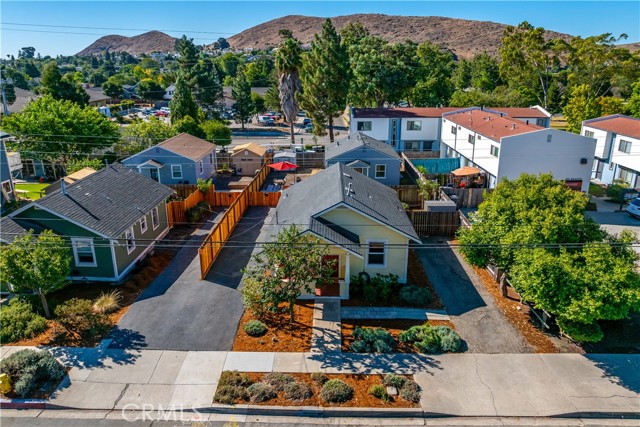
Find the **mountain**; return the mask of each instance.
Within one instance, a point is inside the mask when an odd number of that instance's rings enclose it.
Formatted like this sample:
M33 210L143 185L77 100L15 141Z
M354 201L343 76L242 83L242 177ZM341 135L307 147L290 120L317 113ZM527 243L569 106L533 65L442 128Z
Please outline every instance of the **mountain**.
M374 35L378 35L391 42L400 42L408 39L420 43L428 40L445 47L461 58L468 58L484 51L492 55L497 55L502 33L507 25L485 21L478 21L430 16L423 17L413 16L393 16L378 14L355 14L331 18L338 31L350 22L359 21ZM253 27L229 38L228 41L233 48L256 48L261 49L275 46L281 41L277 31L286 27L304 44L310 43L315 33L320 33L325 18L291 15L275 19ZM547 37L570 39L569 35L546 30Z
M136 55L144 53L148 54L154 52L171 52L175 51L175 44L177 39L159 31L150 31L139 35L131 37L116 35L109 35L100 38L77 54L80 56L88 56L102 53L107 50L113 52L125 51L133 55Z

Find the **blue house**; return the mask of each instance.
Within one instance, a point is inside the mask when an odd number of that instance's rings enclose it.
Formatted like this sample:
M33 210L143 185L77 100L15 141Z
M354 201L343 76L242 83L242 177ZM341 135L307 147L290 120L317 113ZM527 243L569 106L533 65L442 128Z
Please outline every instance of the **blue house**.
M138 172L162 184L195 184L198 178L209 179L216 173L216 160L215 145L209 142L186 133L182 133L174 137L123 160L121 163L127 167L136 168Z
M343 164L387 186L399 186L401 176L400 172L402 161L399 155L392 146L368 136L359 131L354 137L339 141L328 147L325 153L325 167L329 167L337 163Z
M4 210L5 203L16 200L15 199L14 187L7 154L3 140L1 138L0 141L0 211Z

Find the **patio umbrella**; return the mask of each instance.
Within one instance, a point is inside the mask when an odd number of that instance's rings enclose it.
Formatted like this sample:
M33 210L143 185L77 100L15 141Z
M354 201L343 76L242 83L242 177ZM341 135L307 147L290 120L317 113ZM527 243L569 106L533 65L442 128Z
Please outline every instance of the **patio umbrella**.
M456 176L467 176L479 174L481 170L477 168L468 166L463 166L465 167L462 167L452 171L451 173Z
M282 161L284 162L280 162L269 164L268 166L273 169L279 171L288 171L295 170L299 167L297 165L286 161Z

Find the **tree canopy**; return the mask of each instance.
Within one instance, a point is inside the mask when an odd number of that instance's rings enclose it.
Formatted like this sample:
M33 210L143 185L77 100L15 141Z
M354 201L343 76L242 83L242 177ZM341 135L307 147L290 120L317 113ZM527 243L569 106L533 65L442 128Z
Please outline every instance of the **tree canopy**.
M43 93L51 96L55 99L62 100L68 100L76 103L84 107L89 101L89 96L79 83L73 80L71 73L64 76L63 77L56 62L51 62L44 66L42 77L42 83Z

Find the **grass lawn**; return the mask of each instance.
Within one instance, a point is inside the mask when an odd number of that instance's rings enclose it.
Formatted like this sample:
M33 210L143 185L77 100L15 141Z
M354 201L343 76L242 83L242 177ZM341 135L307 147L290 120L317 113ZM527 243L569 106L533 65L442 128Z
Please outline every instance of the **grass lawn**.
M603 197L606 195L606 191L602 186L592 183L590 183L589 188L589 194L590 194L596 197Z
M51 185L48 183L19 183L15 185L15 189L20 190L27 191L27 193L23 193L17 192L19 197L25 197L31 200L36 200L42 197L43 193L41 193L46 186Z

